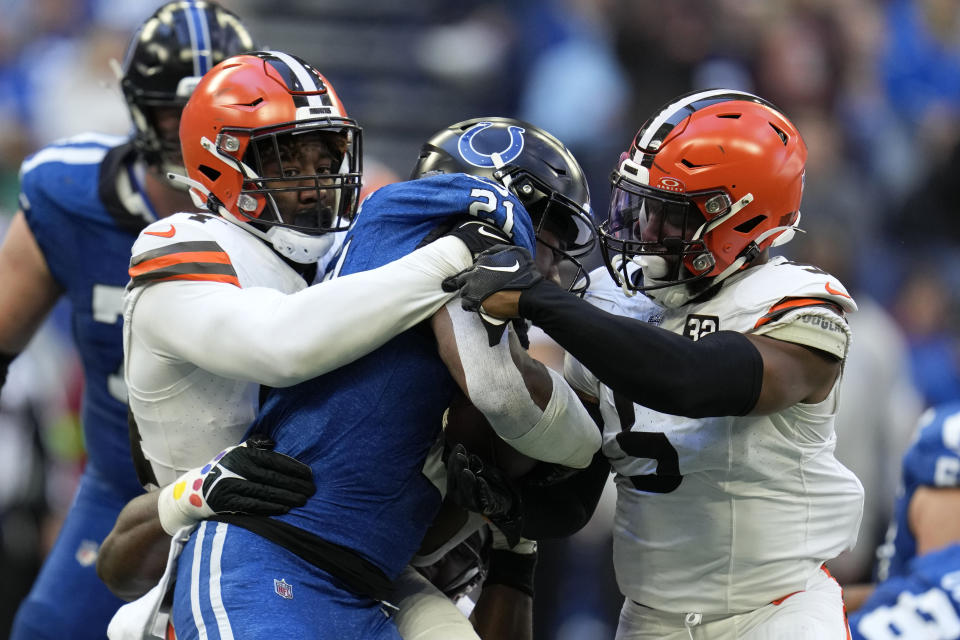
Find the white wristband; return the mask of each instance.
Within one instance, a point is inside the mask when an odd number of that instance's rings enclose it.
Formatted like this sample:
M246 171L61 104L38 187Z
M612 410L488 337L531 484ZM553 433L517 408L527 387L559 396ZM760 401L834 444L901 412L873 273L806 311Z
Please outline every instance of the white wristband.
M204 475L202 467L188 471L182 475L173 483L165 487L159 492L158 501L158 513L161 525L166 533L171 536L182 527L191 526L197 522L212 516L215 512L209 507L203 497L202 490Z

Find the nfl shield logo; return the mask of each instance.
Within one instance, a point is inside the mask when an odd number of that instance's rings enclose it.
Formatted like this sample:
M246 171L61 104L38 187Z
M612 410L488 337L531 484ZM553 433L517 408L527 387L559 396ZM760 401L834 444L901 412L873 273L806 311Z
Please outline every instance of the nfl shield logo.
M292 585L285 582L285 579L278 580L274 579L274 585L276 594L285 599L293 599Z

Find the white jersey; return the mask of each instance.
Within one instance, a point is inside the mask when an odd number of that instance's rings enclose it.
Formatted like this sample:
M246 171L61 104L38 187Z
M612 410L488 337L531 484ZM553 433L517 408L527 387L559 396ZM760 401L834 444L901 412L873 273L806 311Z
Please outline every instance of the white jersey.
M269 247L243 229L215 215L183 213L166 218L145 228L132 248L131 279L124 297L124 377L129 390L129 403L139 430L142 453L155 477L141 480L163 487L185 471L203 465L220 450L241 441L258 408L258 386L285 387L319 376L364 356L431 315L454 295L443 291L439 283L473 263L471 253L460 239L446 236L379 268L336 278L311 287Z
M152 468L160 487L166 485L183 472L206 463L213 453L240 441L255 416L258 406L259 385L249 380L223 377L156 347L151 339L149 322L131 323L139 298L151 287L128 288L124 303L125 380L129 391L129 405L139 429L142 452ZM241 288L264 287L289 295L306 287L305 281L270 248L251 234L219 217L180 213L153 224L142 232L131 250L135 257L151 252L167 257L174 269L203 278L197 260L213 258L215 264L228 264L233 273L206 274ZM189 257L193 248L215 255L203 258ZM176 284L189 296L191 284L180 281ZM237 342L236 350L244 349L244 342Z
M826 399L816 404L798 404L771 415L694 419L664 414L621 400L574 361L568 363L568 378L584 391L598 396L604 421L604 452L615 469L618 496L614 526L614 560L619 587L626 597L654 609L680 613L722 614L749 611L801 589L821 565L855 543L863 506L863 489L856 477L834 458L838 381ZM857 308L838 281L822 271L776 258L730 277L710 300L663 311L651 318L632 314L695 340L711 332L724 329L757 334L815 347L844 359L850 335L843 313Z

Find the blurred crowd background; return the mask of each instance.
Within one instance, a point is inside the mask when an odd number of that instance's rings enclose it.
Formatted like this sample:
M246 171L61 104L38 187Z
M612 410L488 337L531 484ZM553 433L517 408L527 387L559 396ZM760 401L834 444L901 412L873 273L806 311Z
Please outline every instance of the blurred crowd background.
M223 0L244 18L261 46L281 48L316 65L332 82L352 115L363 125L367 188L407 177L421 143L434 131L469 116L516 116L553 132L573 150L590 177L595 216L602 221L609 200L609 171L646 117L667 100L688 90L720 86L749 90L775 102L797 124L809 148L801 235L784 251L793 258L818 265L840 277L859 303L838 428L838 456L859 475L867 490L867 506L858 548L829 566L843 583L869 580L874 549L881 541L890 510L901 456L922 407L960 396L960 0L405 0ZM159 3L154 0L3 0L0 24L0 232L17 208L17 169L25 156L53 140L87 131L124 134L131 127L109 60L120 59L133 32ZM42 333L13 367L0 404L0 637L29 585L68 505L85 455L76 416L81 380L63 310L57 309ZM565 640L612 637L619 605L610 558L610 501L605 500L591 524L573 539L542 543L536 611L537 639ZM78 553L78 562L94 562L95 545Z

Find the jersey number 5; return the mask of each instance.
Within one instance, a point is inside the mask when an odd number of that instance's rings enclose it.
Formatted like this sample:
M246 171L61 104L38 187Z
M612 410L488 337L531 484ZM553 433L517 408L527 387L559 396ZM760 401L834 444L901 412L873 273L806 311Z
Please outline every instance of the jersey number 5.
M678 452L662 432L629 431L635 421L633 403L615 393L615 406L620 420L622 431L616 435L617 443L625 454L632 457L654 459L657 463L656 473L628 476L635 489L653 493L670 493L679 487L684 477L680 473Z

